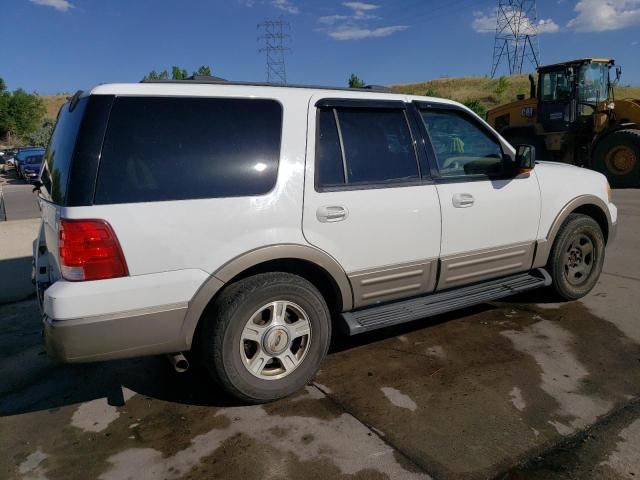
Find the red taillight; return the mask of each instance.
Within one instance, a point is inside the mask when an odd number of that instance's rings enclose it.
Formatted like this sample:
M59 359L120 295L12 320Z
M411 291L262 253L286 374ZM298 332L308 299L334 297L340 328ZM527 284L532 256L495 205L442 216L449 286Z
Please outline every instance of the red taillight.
M64 278L71 281L96 280L127 276L128 270L123 254L116 236L109 224L103 220L77 220L61 219L59 229L59 248L61 271Z

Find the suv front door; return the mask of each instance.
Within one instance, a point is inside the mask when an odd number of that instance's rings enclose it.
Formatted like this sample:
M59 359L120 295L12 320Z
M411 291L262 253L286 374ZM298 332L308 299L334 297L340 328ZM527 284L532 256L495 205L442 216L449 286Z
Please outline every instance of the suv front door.
M416 119L407 115L406 103L402 101L383 101L352 98L330 99L314 96L309 104L303 223L303 232L309 243L333 256L343 267L352 284L355 307L424 294L434 290L440 246L440 208L436 187L427 175L420 174L426 163L424 149L418 149L415 141Z
M426 143L432 174L437 186L442 211L441 266L437 289L444 289L529 270L532 262L540 215L540 192L534 171L515 177L505 158L505 146L491 129L464 109L448 105L419 103L417 107L426 138Z

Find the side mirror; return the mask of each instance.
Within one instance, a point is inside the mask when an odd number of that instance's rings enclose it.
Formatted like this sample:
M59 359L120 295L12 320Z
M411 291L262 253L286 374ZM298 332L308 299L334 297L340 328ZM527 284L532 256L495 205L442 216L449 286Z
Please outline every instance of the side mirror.
M517 146L516 151L515 168L517 174L527 173L531 171L535 166L535 158L536 156L535 147L531 145L522 144Z

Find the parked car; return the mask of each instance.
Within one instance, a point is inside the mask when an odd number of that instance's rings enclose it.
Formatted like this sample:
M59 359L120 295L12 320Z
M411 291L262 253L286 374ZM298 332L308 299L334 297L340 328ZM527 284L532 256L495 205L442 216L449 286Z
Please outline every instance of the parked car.
M593 288L601 272L607 245L616 233L617 211L604 175L568 165L534 161L536 151L528 145L513 147L468 108L449 100L374 91L204 82L157 82L98 86L88 93L77 94L62 108L43 165L40 198L43 224L35 252L34 279L41 304L48 353L66 362L81 362L166 353L181 370L188 366L182 351L198 355L212 376L230 393L245 402L263 402L289 395L310 382L327 353L333 329L342 328L351 335L406 322L545 286L565 300L579 299Z
M18 149L15 155L14 160L16 170L19 177L24 177L22 168L23 164L27 157L35 155L44 155L45 149L41 147L24 147L19 149Z
M22 176L27 182L31 183L39 179L43 156L42 154L38 155L31 155L25 158L21 168Z
M8 166L13 166L14 164L14 157L16 153L16 149L7 149L3 151L3 158L5 161L5 171Z

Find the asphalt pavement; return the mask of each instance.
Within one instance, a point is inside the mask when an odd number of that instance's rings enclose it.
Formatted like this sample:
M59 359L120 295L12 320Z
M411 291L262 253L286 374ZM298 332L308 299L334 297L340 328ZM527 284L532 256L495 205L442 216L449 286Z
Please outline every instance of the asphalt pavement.
M32 192L32 186L17 177L15 169L11 168L5 173L0 173L0 203L2 203L0 220L22 220L40 217L40 214L36 194Z
M263 479L414 479L631 479L640 477L640 194L640 190L614 191L614 199L620 208L619 238L608 248L604 271L596 288L581 301L555 304L543 290L353 338L337 337L320 373L305 390L287 399L262 406L242 406L225 396L198 366L183 374L173 373L162 356L82 365L58 365L47 359L42 345L39 314L33 299L0 307L0 478L15 479Z

